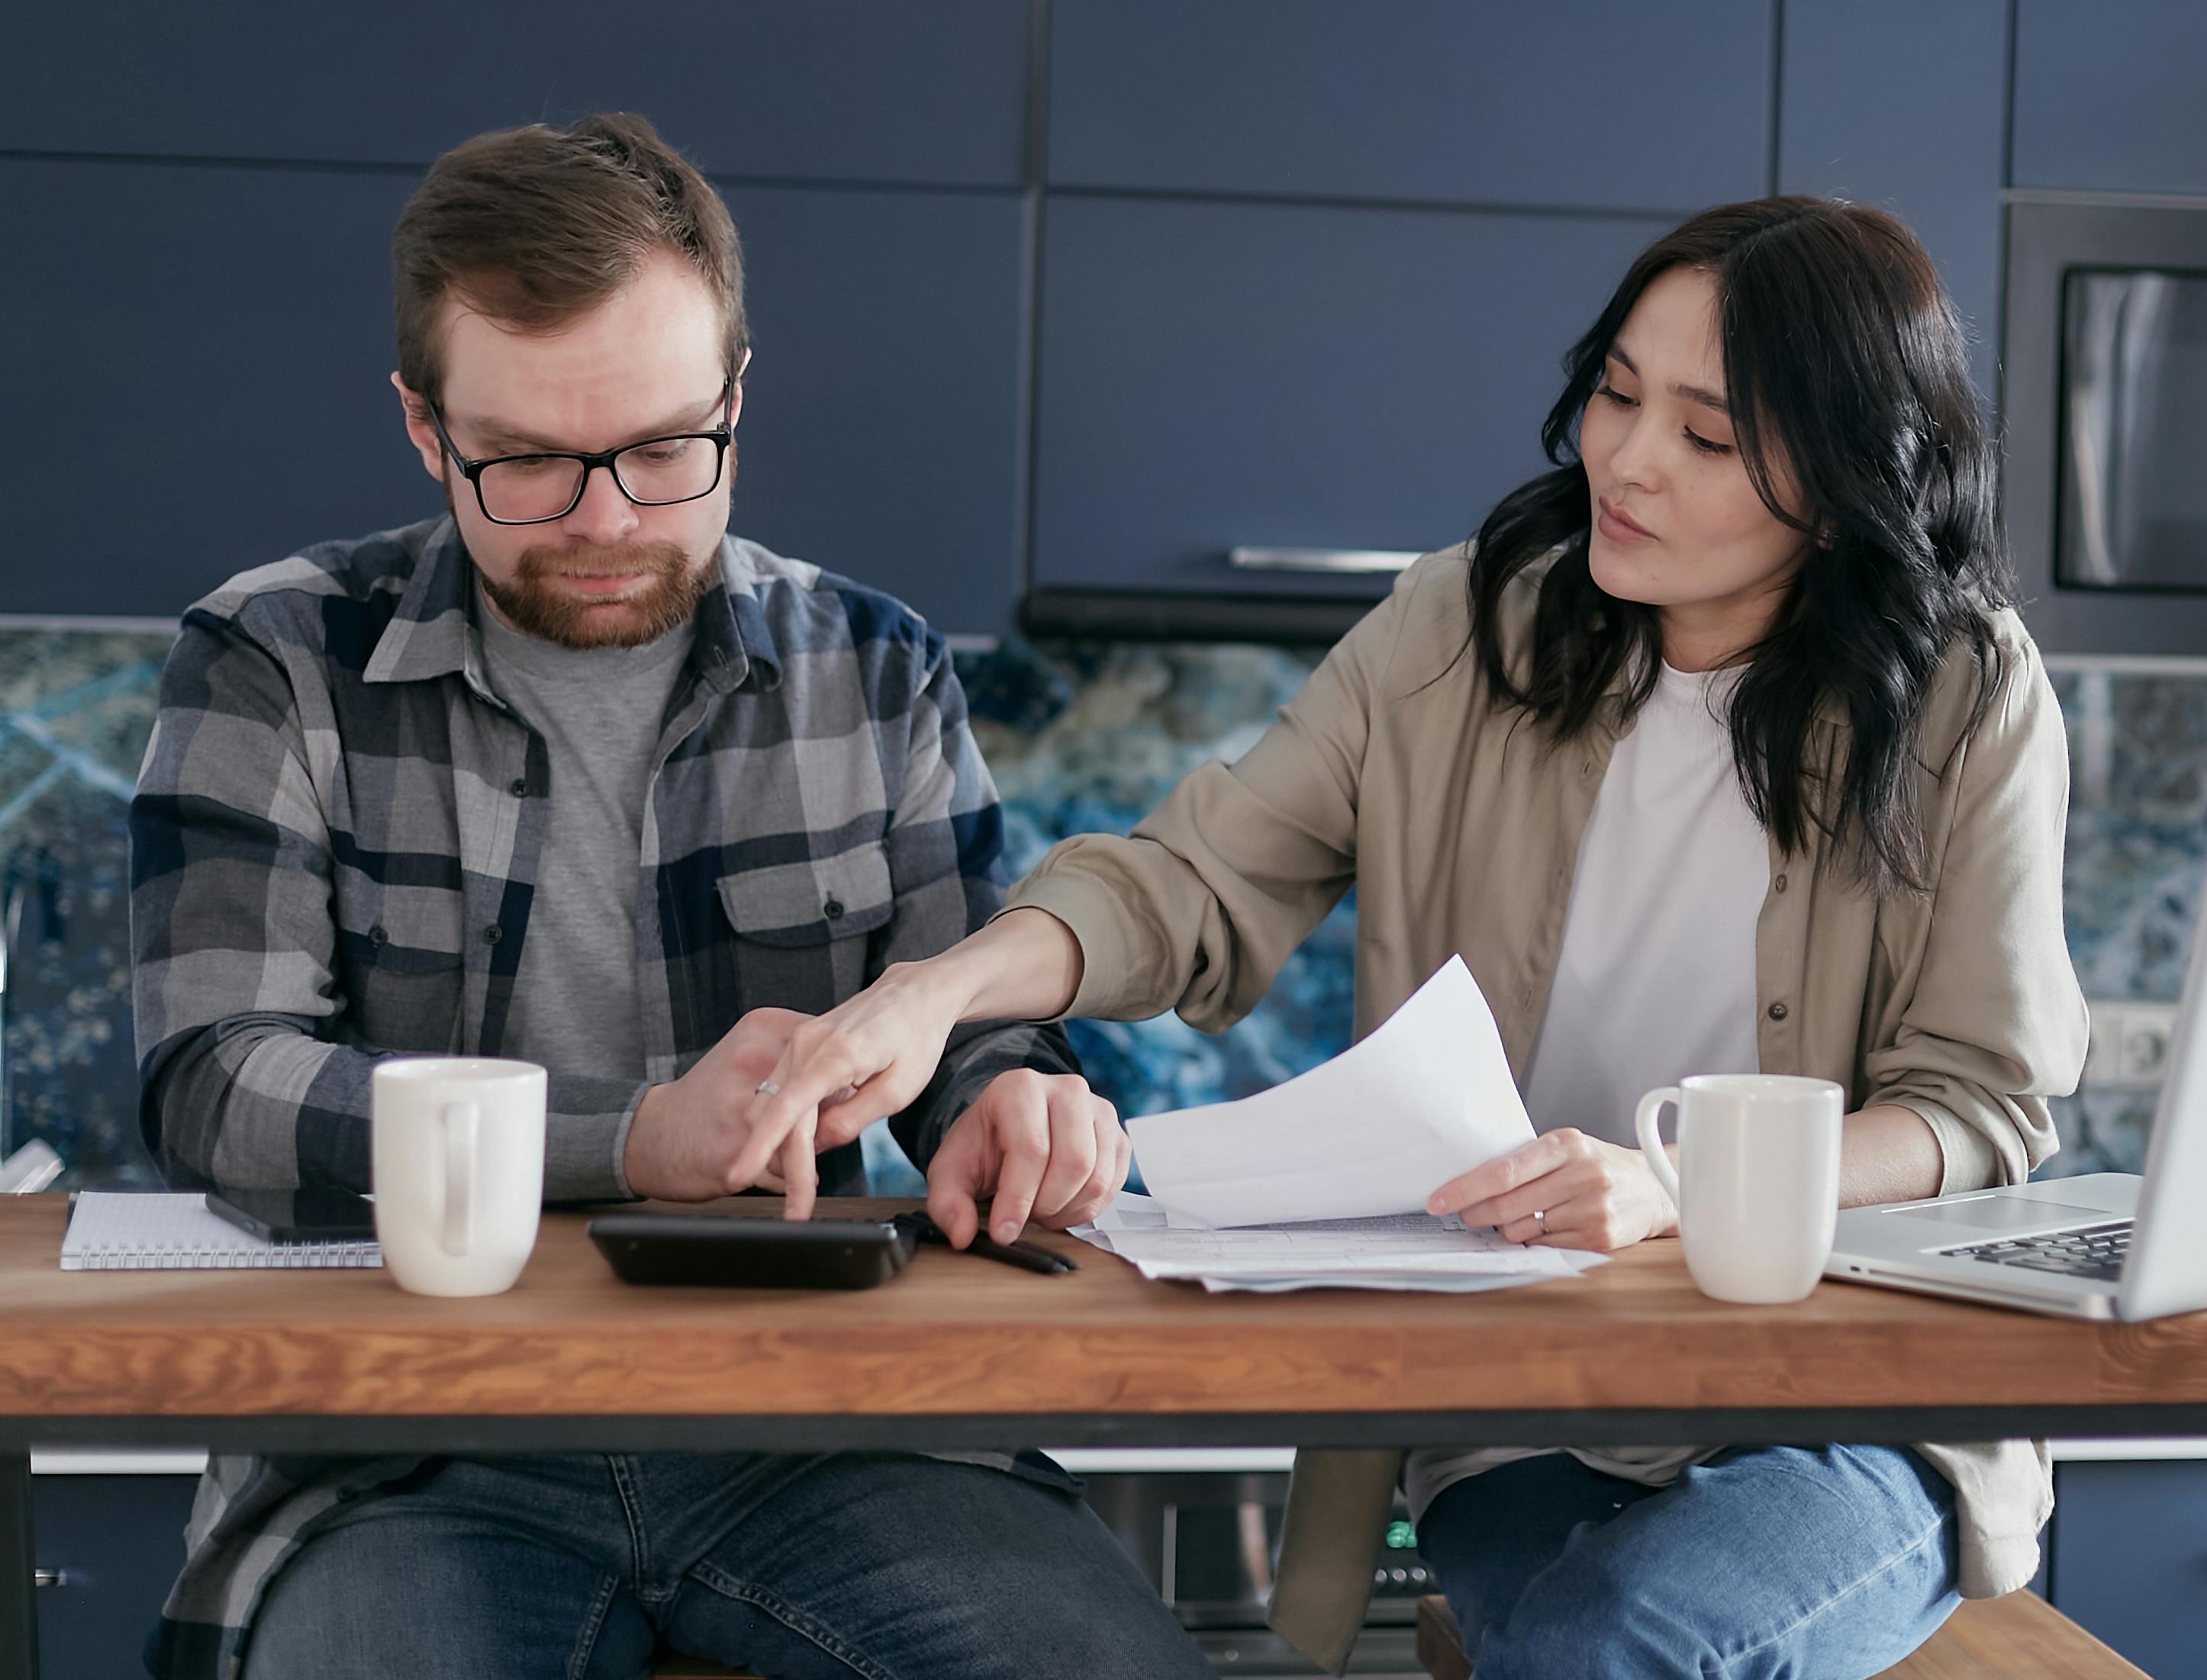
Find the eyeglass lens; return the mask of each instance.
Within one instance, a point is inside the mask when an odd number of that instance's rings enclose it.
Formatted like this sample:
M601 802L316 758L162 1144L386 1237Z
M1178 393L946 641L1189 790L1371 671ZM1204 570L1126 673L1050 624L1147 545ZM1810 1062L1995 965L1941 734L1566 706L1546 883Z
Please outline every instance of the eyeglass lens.
M716 440L702 438L679 438L646 441L625 449L615 457L612 466L620 487L632 501L643 505L661 505L697 499L715 488L721 471L721 449ZM485 512L494 520L520 523L561 517L579 499L585 466L580 461L561 456L524 456L496 461L482 466L476 481Z

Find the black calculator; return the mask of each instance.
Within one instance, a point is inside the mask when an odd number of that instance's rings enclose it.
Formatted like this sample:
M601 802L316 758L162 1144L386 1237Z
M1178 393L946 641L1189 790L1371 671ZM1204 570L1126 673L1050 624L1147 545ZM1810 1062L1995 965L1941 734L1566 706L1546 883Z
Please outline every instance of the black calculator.
M885 1282L902 1271L913 1253L917 1239L889 1221L827 1219L797 1222L769 1217L638 1212L602 1215L589 1221L586 1231L621 1279L636 1284L760 1288L865 1288Z

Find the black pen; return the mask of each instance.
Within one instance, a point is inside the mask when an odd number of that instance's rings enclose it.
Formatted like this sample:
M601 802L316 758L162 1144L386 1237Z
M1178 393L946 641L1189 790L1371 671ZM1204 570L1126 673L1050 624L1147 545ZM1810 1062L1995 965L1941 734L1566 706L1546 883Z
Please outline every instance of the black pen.
M1052 1275L1078 1270L1075 1261L1024 1241L1002 1245L984 1233L977 1233L966 1252L1038 1273ZM924 1210L894 1216L894 1223L910 1231L918 1240L946 1247L953 1247L948 1235Z
M1062 1273L1078 1269L1073 1260L1036 1245L1020 1240L1007 1246L982 1233L978 1233L969 1245L969 1252L1039 1273Z

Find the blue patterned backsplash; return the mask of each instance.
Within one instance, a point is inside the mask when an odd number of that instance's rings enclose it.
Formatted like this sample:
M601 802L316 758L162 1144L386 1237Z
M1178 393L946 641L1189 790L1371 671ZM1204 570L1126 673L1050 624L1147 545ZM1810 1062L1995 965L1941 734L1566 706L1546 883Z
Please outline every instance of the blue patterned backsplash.
M137 1133L129 1007L126 799L153 719L155 682L170 632L125 619L48 625L0 619L0 906L9 933L0 1151L43 1137L69 1162L68 1184L146 1184L155 1178ZM1126 829L1196 764L1244 750L1313 668L1319 652L1237 645L1008 644L957 655L979 739L1005 798L1011 866L1024 870L1056 839L1078 832ZM2088 996L2174 1001L2207 864L2207 669L2110 664L2068 665L2054 677L2069 730L2072 775L2066 901L2070 949ZM1299 949L1258 1011L1228 1034L1209 1037L1169 1017L1142 1024L1075 1022L1071 1031L1092 1080L1128 1115L1245 1094L1298 1073L1343 1048L1349 1034L1354 907L1344 902ZM2049 1172L2138 1168L2152 1112L2152 1094L2086 1091L2056 1105L2064 1145ZM878 1127L866 1139L876 1187L887 1194L909 1192L918 1181Z

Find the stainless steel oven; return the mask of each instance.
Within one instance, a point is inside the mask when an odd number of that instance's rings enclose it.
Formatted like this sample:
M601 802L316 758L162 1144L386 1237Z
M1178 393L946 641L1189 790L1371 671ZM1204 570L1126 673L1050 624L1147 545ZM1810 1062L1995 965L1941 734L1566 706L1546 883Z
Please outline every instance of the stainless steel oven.
M2207 200L2016 194L2008 200L2001 409L2007 449L2004 495L2030 625L2040 644L2053 652L2207 655Z
M1283 1469L1104 1470L1096 1462L1115 1455L1063 1452L1059 1460L1085 1476L1088 1502L1135 1558L1220 1675L1259 1677L1315 1676L1320 1671L1265 1626L1289 1479ZM1377 1551L1373 1592L1365 1628L1348 1671L1352 1675L1400 1677L1419 1673L1414 1629L1416 1599L1438 1589L1416 1551L1414 1530L1398 1501Z

